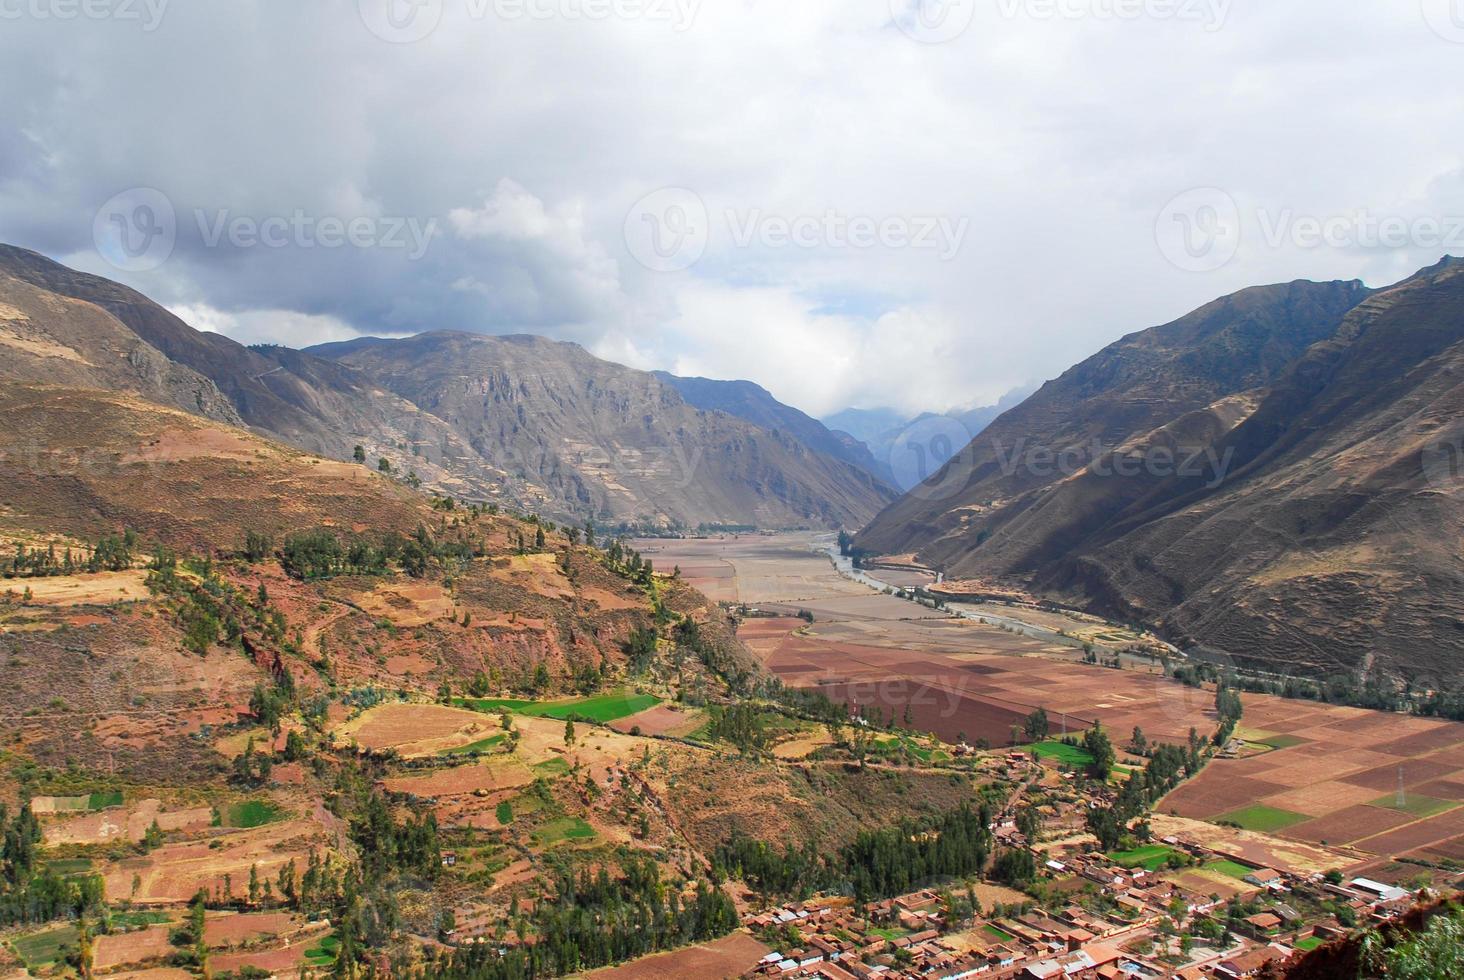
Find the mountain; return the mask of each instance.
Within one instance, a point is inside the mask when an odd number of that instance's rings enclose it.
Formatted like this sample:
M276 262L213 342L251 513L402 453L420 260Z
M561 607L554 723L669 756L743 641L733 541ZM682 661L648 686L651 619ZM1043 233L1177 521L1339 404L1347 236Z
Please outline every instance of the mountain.
M1004 394L995 405L950 411L942 414L926 412L910 418L892 409L846 409L824 419L824 424L833 428L836 434L860 441L865 446L880 472L903 492L910 491L933 468L942 464L968 440L977 436L1003 412L1021 403L1036 388L1023 386ZM951 436L959 436L955 444L951 444Z
M580 349L542 342L531 356L500 364L491 355L523 353L527 341L484 341L470 362L482 377L466 380L443 364L437 375L454 390L436 393L391 365L386 350L417 351L422 347L381 348L373 358L347 356L357 349L331 348L328 356L276 346L246 347L220 334L200 332L138 292L106 279L74 271L26 249L0 245L0 345L5 351L0 377L19 382L52 383L125 392L263 434L318 455L347 460L357 445L445 494L497 501L576 521L590 516L616 523L669 525L860 526L895 495L889 487L843 458L852 451L835 440L833 457L784 430L776 433L716 412L696 412L667 385L649 375L594 359ZM457 403L465 388L484 384L501 397L510 379L525 381L523 393L494 402L512 418ZM361 370L353 360L383 368L390 381ZM452 423L436 415L434 405L455 411ZM634 406L644 417L625 415Z
M1315 674L1373 669L1419 678L1455 671L1464 649L1464 566L1457 551L1464 511L1454 452L1464 438L1464 265L1450 259L1377 293L1355 282L1297 283L1254 288L1215 301L1176 322L1131 335L1075 367L1000 419L933 477L877 517L855 543L875 553L916 552L953 578L1000 580L1104 612L1160 624L1174 638L1254 668Z
M525 336L496 337L458 332L434 332L402 340L363 339L313 348L306 353L335 360L376 380L390 391L442 419L459 431L479 456L514 479L523 494L539 493L542 507L619 523L693 527L702 524L772 527L861 525L894 493L865 470L810 448L788 431L766 429L724 413L699 409L688 403L673 386L652 375L595 358L578 345Z
M740 380L726 381L695 377L681 377L659 371L653 375L677 390L688 403L699 409L723 412L773 432L786 432L811 448L864 469L885 483L893 483L887 465L881 465L863 442L846 432L832 431L821 422L792 407L777 401L770 392L755 383Z

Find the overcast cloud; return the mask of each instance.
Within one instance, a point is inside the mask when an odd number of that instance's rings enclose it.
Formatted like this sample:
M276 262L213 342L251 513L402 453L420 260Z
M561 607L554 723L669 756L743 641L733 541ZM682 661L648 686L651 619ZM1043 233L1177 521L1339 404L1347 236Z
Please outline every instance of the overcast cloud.
M206 329L297 346L352 336L442 329L550 334L635 366L754 380L809 413L887 404L909 412L980 404L1027 380L1051 377L1107 343L1245 285L1299 278L1393 281L1464 246L1464 1L1440 0L1339 4L1332 0L162 0L0 0L0 239L132 284Z

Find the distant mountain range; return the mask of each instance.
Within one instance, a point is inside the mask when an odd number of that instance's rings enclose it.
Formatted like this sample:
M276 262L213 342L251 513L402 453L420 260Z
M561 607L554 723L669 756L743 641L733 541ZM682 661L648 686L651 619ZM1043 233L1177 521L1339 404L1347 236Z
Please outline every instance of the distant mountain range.
M1036 384L1017 388L1002 396L997 404L941 413L925 412L911 417L890 408L863 409L849 408L824 418L822 423L840 435L865 445L878 474L904 492L908 491L934 468L942 464L969 439L976 437L1004 412L1018 405L1036 389ZM957 424L952 426L929 424L946 418ZM963 433L965 437L951 445L949 436ZM912 438L917 447L907 445Z
M1130 335L1076 366L1001 417L943 468L881 514L857 537L856 545L875 553L916 553L952 577L1005 581L1108 613L1161 624L1172 636L1253 668L1315 673L1377 669L1427 681L1455 677L1464 652L1464 485L1459 478L1464 426L1464 263L1447 260L1395 286L1374 292L1358 282L1301 282L1248 289L1216 301L1175 322Z
M198 331L140 293L102 278L73 271L34 252L0 245L0 379L125 392L227 424L242 425L315 454L346 460L360 444L374 466L379 459L443 492L541 512L548 516L646 528L743 525L767 528L860 526L897 495L894 489L857 462L858 448L824 438L817 429L778 425L777 413L800 414L774 402L766 407L775 428L727 412L698 408L662 378L594 358L577 345L533 338L438 332L398 341L363 340L302 351L273 346L245 347L222 335Z

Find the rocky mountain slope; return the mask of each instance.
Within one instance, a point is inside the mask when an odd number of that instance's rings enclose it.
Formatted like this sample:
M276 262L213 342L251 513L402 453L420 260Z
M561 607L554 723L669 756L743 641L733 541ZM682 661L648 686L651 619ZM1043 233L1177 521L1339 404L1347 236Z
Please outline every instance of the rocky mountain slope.
M436 332L402 340L363 339L313 348L306 353L337 361L379 381L385 388L451 424L489 464L509 474L526 493L540 492L543 506L592 515L603 521L690 526L701 524L750 525L765 527L858 525L893 495L889 488L861 468L811 449L790 432L767 430L726 414L694 408L673 387L650 374L599 360L577 345L524 336L496 337L454 332Z
M137 292L105 279L72 270L27 250L0 245L0 347L5 350L0 376L13 381L63 384L126 392L219 421L242 425L323 457L349 459L356 444L364 447L371 461L386 457L402 477L413 474L429 487L461 497L491 500L565 519L668 525L730 524L778 527L860 525L892 498L894 492L858 467L801 442L794 433L774 433L720 413L694 411L668 386L648 375L599 361L575 347L543 343L532 360L554 362L555 387L540 389L555 411L541 411L522 393L510 400L513 419L453 406L461 391L437 392L408 381L380 350L375 360L393 381L366 374L338 349L328 357L278 346L246 347L222 335L198 331ZM492 374L499 392L513 369L490 356L524 350L524 344L484 341L471 363L485 385ZM623 413L633 405L650 413L636 422ZM434 406L455 411L451 423L434 413Z
M876 518L856 544L882 554L914 551L955 578L1006 580L1079 604L1162 624L1175 638L1256 668L1314 674L1375 668L1423 679L1454 668L1464 650L1464 567L1458 545L1464 510L1455 455L1463 435L1464 267L1447 261L1391 288L1373 294L1356 283L1297 283L1252 289L1217 301L1172 324L1130 336L1072 369L997 422L943 470Z
M886 483L892 483L888 465L879 462L863 442L846 432L832 430L821 422L794 408L780 402L767 390L752 382L740 380L727 381L696 377L681 377L660 371L652 373L659 379L675 388L687 402L699 409L722 412L745 420L770 431L785 431L813 449L862 468Z

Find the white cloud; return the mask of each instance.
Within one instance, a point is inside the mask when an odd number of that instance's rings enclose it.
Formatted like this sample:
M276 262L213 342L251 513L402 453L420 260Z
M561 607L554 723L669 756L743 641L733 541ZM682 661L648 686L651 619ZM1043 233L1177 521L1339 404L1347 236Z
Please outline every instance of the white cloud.
M1323 217L1353 210L1464 212L1456 178L1463 162L1452 122L1464 107L1464 47L1434 35L1413 2L1341 5L1325 0L1227 4L1219 30L1172 19L1040 18L1026 2L976 4L972 27L946 44L916 44L892 22L888 0L688 4L690 26L647 18L472 19L469 5L447 2L442 26L418 44L386 44L363 26L355 0L170 4L154 32L124 21L6 19L0 54L0 237L110 274L90 245L95 209L122 189L148 185L166 193L180 217L178 249L157 271L117 277L170 305L213 311L202 320L246 339L293 340L444 328L549 334L635 364L757 380L794 405L816 412L850 403L939 408L982 401L1029 378L1049 377L1122 334L1170 319L1242 285L1301 277L1391 279L1437 258L1438 249L1274 248L1248 235L1233 262L1210 274L1187 273L1167 263L1154 242L1154 220L1170 197L1193 187L1224 187L1246 212L1288 209ZM437 221L443 231L419 260L400 250L206 247L193 227L196 212ZM920 249L736 245L725 215L753 211L787 221L828 212L877 220L935 215L971 223L962 247L948 260ZM705 202L711 227L705 256L686 273L654 273L636 263L622 239L627 210L651 190L688 187Z

